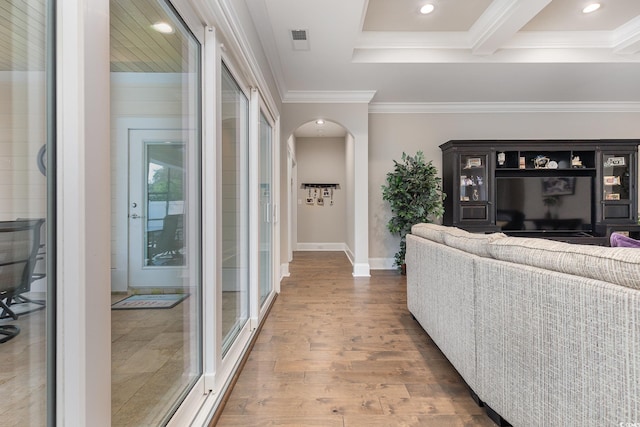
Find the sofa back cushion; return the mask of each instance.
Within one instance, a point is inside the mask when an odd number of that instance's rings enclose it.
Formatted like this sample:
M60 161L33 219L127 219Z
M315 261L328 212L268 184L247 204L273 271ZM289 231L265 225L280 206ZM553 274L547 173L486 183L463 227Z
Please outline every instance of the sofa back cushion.
M459 228L429 223L421 223L413 226L411 234L437 242L442 243L454 248L483 257L489 257L488 244L498 239L507 237L504 233L483 234L471 233Z
M443 233L449 230L458 228L445 226L437 224L429 223L420 223L412 226L411 234L431 240L440 243L444 243Z
M508 237L503 239L499 239L490 244L488 249L491 257L500 260L523 264L612 283L640 290L640 250L632 248L617 248L572 244L544 239Z
M443 233L443 239L445 244L454 248L483 257L490 257L489 246L490 243L507 237L504 233L482 234L471 233L460 229L455 229L449 232Z

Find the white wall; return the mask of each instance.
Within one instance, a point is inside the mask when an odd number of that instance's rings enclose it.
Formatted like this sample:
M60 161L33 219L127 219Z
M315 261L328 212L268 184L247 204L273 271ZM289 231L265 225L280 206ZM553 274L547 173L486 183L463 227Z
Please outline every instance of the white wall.
M355 199L354 195L355 175L354 169L355 161L355 142L353 136L348 133L345 138L345 187L344 192L346 200L346 237L347 253L353 261L353 253L355 242Z
M44 218L46 214L46 178L40 172L37 165L37 155L40 148L46 143L45 126L44 72L0 72L0 127L3 131L0 135L0 201L0 220L7 221L19 218Z
M155 129L180 128L182 115L181 95L175 93L182 90L181 74L145 73L111 73L111 208L112 221L111 244L112 291L123 291L127 290L128 242L128 187L129 183L128 152L128 129Z
M399 160L403 151L412 154L419 150L423 151L427 160L433 160L433 164L441 171L442 159L439 145L451 139L499 139L503 140L532 139L591 139L640 138L640 113L611 113L534 112L530 113L416 113L409 114L391 113L371 113L369 121L369 252L372 259L392 259L400 240L388 232L386 225L390 217L389 205L382 200L381 187L385 182L386 174L393 169L393 159Z
M345 139L338 137L331 138L327 137L307 138L298 137L296 141L296 153L298 164L297 213L297 223L298 249L334 249L340 245L344 246L347 240L346 227L347 220L346 216L347 212L345 156ZM305 200L309 195L309 191L300 188L303 183L338 183L341 189L333 191L333 207L329 198L323 198L325 205L308 205ZM335 246L321 245L324 243L331 243ZM322 196L322 190L318 188L318 193ZM312 196L315 190L311 190Z
M287 141L297 128L303 124L318 118L323 118L337 123L344 127L353 137L354 154L353 217L355 218L354 227L353 260L353 275L358 276L369 276L368 212L368 187L367 183L368 169L369 132L368 127L368 104L361 102L347 103L284 103L282 109L280 152L280 165L286 164L287 148ZM281 216L281 242L287 242L287 222L290 218ZM281 194L286 194L286 168L281 168L281 186ZM281 248L281 259L285 260L288 249L284 243ZM298 167L298 175L302 168ZM283 198L282 204L287 203Z

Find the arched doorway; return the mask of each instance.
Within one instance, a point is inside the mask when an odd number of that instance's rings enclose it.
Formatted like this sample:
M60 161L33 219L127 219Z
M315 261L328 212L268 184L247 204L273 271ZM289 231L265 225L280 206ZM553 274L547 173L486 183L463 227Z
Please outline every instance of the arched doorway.
M290 170L291 183L289 187L290 211L290 250L337 251L344 251L352 262L354 262L354 189L354 139L347 129L338 123L330 120L314 120L299 126L288 140L288 163Z

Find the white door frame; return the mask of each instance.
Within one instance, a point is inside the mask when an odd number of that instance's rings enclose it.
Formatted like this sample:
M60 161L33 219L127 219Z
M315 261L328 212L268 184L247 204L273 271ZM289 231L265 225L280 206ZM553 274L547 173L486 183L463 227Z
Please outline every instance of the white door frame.
M181 266L147 266L143 254L147 254L144 249L146 222L150 214L147 208L147 201L145 196L148 179L145 172L148 163L147 152L147 143L152 141L152 144L161 144L165 141L179 142L185 148L184 169L188 168L188 160L187 155L189 141L184 141L185 133L181 130L129 129L129 174L128 203L129 211L127 215L129 219L127 236L129 244L128 269L128 288L159 288L170 287L177 288L182 286L181 277L189 277L186 264ZM186 213L191 211L192 207L187 205L190 199L187 195L190 189L187 189L188 181L185 176L184 184L185 188L184 194L183 209L184 224L190 224ZM185 244L190 240L184 238ZM192 256L190 251L188 257Z
M126 292L128 287L129 265L128 230L129 204L128 200L129 176L129 131L137 129L171 130L180 129L182 125L180 119L170 118L118 118L116 124L115 143L112 144L112 151L111 155L113 168L113 181L114 191L112 197L112 220L113 228L112 245L111 288L112 292Z

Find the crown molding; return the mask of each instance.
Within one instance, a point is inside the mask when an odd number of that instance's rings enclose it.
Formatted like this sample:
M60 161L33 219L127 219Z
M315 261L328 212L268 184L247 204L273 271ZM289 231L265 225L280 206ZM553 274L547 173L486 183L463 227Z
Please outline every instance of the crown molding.
M376 91L288 91L283 98L283 103L370 103Z
M233 7L228 0L219 0L217 3L218 10L217 17L219 23L224 23L222 28L224 37L232 43L233 53L239 57L239 62L238 66L253 80L252 84L256 84L263 99L274 119L279 116L279 110L275 99L270 91L264 75L250 43L242 29L242 25ZM275 90L281 90L277 86Z
M375 114L379 113L402 114L422 113L437 114L488 113L556 113L560 112L567 113L640 113L640 102L440 102L432 103L371 103L369 107L369 113Z

